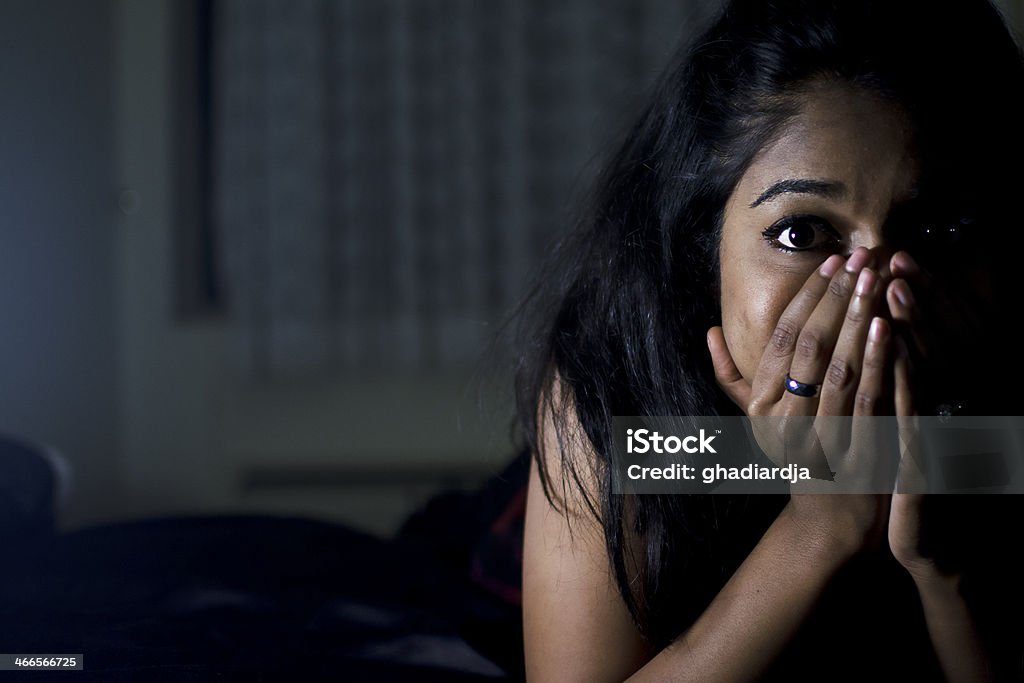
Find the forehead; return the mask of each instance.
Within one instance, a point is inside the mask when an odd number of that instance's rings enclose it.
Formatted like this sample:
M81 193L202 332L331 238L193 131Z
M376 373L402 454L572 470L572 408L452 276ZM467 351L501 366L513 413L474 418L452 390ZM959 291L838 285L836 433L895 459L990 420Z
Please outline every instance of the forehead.
M734 198L748 206L771 185L783 179L812 179L839 183L847 189L843 201L866 210L903 201L913 194L919 176L919 167L913 147L913 130L909 119L900 107L873 94L843 84L826 84L813 87L801 97L798 113L785 124L779 134L755 157L735 189Z

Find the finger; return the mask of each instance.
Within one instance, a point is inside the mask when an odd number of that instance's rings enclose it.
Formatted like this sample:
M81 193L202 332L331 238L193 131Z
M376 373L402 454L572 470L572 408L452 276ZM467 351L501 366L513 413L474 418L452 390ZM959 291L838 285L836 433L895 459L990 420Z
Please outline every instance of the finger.
M894 365L895 401L899 431L900 461L895 489L894 504L905 494L921 494L927 491L927 481L923 458L919 452L920 444L916 413L913 406L908 353L903 339L896 339L896 356Z
M832 255L807 279L804 285L783 312L770 338L759 364L752 386L752 401L766 407L775 405L784 393L784 379L789 370L799 334L810 315L826 293L835 274L841 270L844 259L838 255ZM755 413L763 412L751 406Z
M919 320L920 311L913 292L931 292L932 276L921 267L907 251L898 251L890 258L890 270L893 278L886 293L887 302L896 325L896 334L904 334L912 330L915 335L913 339L922 352L930 348L927 340L921 336L919 327L914 324Z
M968 286L953 273L940 281L922 267L907 252L896 252L890 263L895 276L892 295L886 295L896 323L896 334L909 340L910 369L915 380L918 411L926 406L929 413L939 403L956 404L972 393L974 382L954 361L971 353L976 342L978 331L987 327L989 321L997 319L984 294L986 287L977 283ZM943 287L943 283L957 287L955 292ZM909 300L909 306L901 303L900 299ZM919 324L923 318L928 324Z
M940 313L936 318L936 322L948 321L957 326L967 325L968 329L976 327L981 321L978 313L983 309L974 302L964 301L962 297L943 296L942 289L931 274L926 270L906 251L898 251L890 258L890 270L895 281L902 280L909 287L910 299L913 300L913 292L934 294L934 312ZM919 342L923 344L934 342L938 332L926 339L915 339L915 343ZM921 350L926 353L933 346L922 346ZM956 328L947 331L957 332ZM949 310L952 305L956 311ZM961 288L961 292L970 291ZM918 303L917 310L922 310Z
M855 425L851 419L828 419L821 416L849 416L853 414L853 404L862 373L862 367L870 324L880 307L879 292L883 284L879 274L866 267L858 278L835 349L826 371L818 408L819 433L835 452L843 451L851 441Z
M854 417L883 415L886 407L883 400L886 382L885 373L891 345L892 334L889 324L885 319L876 316L871 321L862 364L862 371L853 403L853 413Z
M911 288L907 281L901 278L897 278L890 282L886 290L886 301L895 324L897 333L909 336L921 351L929 348L930 340L925 337L926 326L921 325L921 312Z
M900 347L905 356L901 363L909 375L922 374L922 384L916 388L931 398L934 394L931 383L934 372L925 372L928 365L926 361L929 351L939 348L934 328L930 325L924 324L921 310L906 280L899 278L890 283L886 292L887 305L892 316L895 336L900 340Z
M858 250L849 260L845 269L838 272L832 279L825 294L799 334L789 371L790 378L808 384L823 385L830 361L847 317L861 271L870 264L871 254L865 250ZM801 397L788 392L781 398L779 408L782 413L788 415L814 415L818 413L819 397ZM870 317L852 323L866 327Z
M926 291L931 285L931 276L917 262L908 252L900 250L894 253L890 259L890 271L893 278L901 278L909 281L920 291Z
M911 416L915 414L915 408L913 404L913 396L911 384L910 357L905 340L901 338L896 340L896 357L894 363L895 403L896 416Z
M859 384L870 325L879 308L879 290L882 284L880 277L875 271L865 267L861 272L851 299L831 358L826 371L819 403L818 413L824 415L851 415L855 393Z
M749 382L741 375L733 359L726 343L722 327L718 326L710 329L707 335L707 341L717 381L719 385L730 399L746 414L749 405L751 389Z
M863 489L858 492L887 493L892 491L899 464L898 434L893 423L880 417L892 414L892 400L891 357L894 336L891 327L886 319L876 316L871 321L863 356L861 375L853 402L851 445L852 460L851 465L855 476L850 483Z

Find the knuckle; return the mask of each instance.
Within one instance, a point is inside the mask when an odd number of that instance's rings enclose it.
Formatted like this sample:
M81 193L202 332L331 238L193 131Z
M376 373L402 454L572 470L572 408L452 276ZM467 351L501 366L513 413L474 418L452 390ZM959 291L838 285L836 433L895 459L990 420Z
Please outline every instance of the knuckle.
M856 412L864 414L873 414L874 411L878 403L878 397L874 394L869 392L861 391L856 394L854 404Z
M852 285L849 278L844 275L831 280L828 289L828 293L835 297L844 299L849 298L852 289Z
M813 359L818 357L822 353L823 343L819 334L812 330L805 329L800 335L797 341L796 349L799 356L804 359Z
M863 363L865 370L876 371L881 371L885 365L885 358L880 354L870 353L865 356Z
M846 312L846 322L853 325L861 325L866 322L868 317L867 312L864 307L853 305L851 305Z
M830 362L826 372L826 381L837 388L841 388L847 385L852 375L852 371L849 364L845 359L839 358L833 358Z
M793 349L794 342L797 337L797 330L794 324L787 320L780 320L773 331L770 342L772 348L779 353L787 353Z
M822 294L822 290L809 287L804 287L797 294L801 304L813 308L820 301Z
M747 408L747 414L750 416L759 416L766 414L763 399L759 398L755 398L750 401Z

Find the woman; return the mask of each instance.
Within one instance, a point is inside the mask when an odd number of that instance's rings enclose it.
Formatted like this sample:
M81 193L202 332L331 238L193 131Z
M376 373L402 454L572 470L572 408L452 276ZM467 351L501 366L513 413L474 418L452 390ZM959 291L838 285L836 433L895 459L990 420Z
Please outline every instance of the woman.
M612 418L617 415L902 415L962 412L980 415L1022 415L1013 315L1020 290L1015 262L1022 239L1015 200L1024 179L1024 69L1019 51L996 11L985 0L960 0L940 6L914 1L735 0L659 80L650 103L600 176L589 208L538 289L517 385L521 423L535 455L528 494L524 554L524 628L528 678L541 681L744 680L800 673L824 680L906 675L919 679L977 680L1021 673L1018 632L998 620L1016 609L1016 545L996 516L1014 512L1014 497L953 498L915 495L617 496L610 485Z

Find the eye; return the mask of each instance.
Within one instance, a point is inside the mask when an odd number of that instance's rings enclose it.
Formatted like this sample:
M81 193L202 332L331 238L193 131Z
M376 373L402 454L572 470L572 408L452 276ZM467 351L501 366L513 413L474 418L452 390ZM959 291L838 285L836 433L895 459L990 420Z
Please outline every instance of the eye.
M920 226L918 230L918 238L920 242L933 248L951 248L961 242L965 234L969 232L975 221L965 218L953 221L928 223Z
M763 236L774 247L780 250L789 252L822 250L835 248L840 241L840 237L836 230L826 221L816 216L804 215L786 217L777 222L763 232Z
M923 221L912 227L907 234L906 244L902 247L921 260L940 260L964 257L973 247L971 238L975 231L975 220L968 218L961 218L952 220L939 220Z

